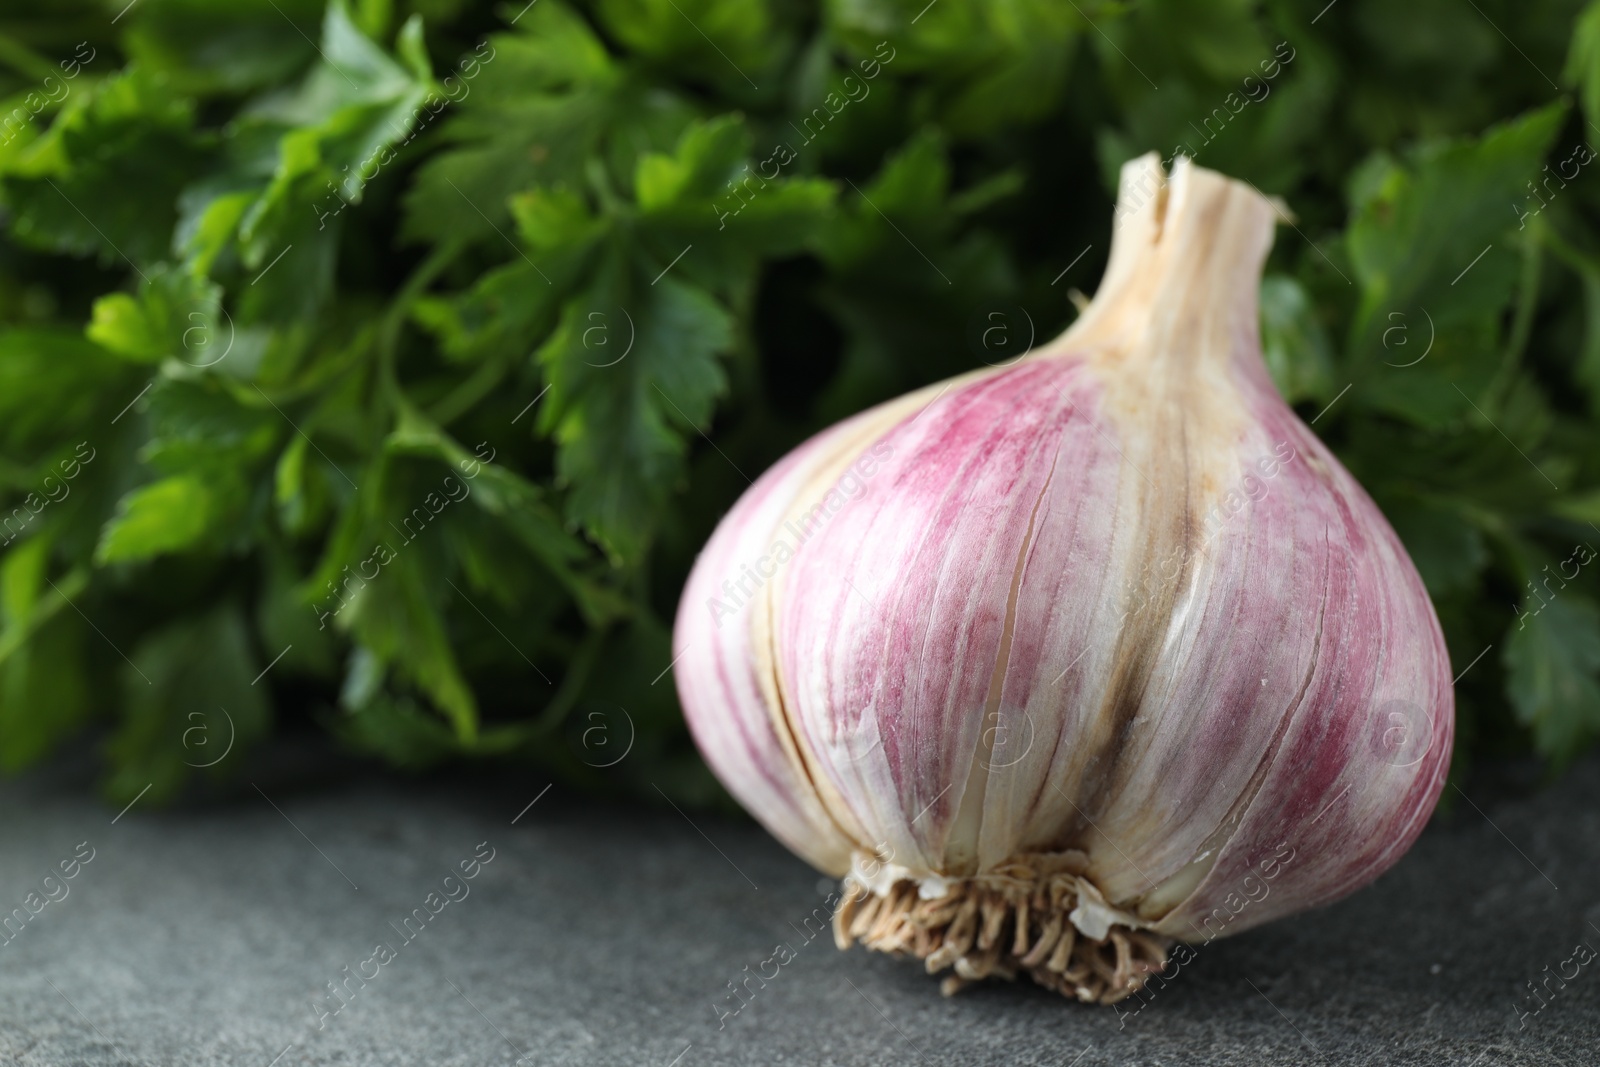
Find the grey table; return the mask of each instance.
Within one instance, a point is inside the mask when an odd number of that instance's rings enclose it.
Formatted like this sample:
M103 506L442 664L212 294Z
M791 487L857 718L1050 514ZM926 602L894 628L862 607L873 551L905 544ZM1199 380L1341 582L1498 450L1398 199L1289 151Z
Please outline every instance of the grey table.
M1320 912L1211 945L1136 1014L1073 1004L1026 985L989 985L945 1000L918 966L808 938L828 885L747 821L595 802L530 777L517 781L407 780L360 773L263 772L204 802L161 812L139 802L122 814L93 800L84 770L41 771L1 787L0 902L18 931L0 949L0 1062L7 1064L449 1065L966 1064L1582 1064L1600 1063L1600 962L1572 963L1579 942L1600 950L1600 763L1586 762L1552 790L1534 796L1478 777L1394 870L1368 890ZM1543 980L1551 991L1538 1012L1527 983Z

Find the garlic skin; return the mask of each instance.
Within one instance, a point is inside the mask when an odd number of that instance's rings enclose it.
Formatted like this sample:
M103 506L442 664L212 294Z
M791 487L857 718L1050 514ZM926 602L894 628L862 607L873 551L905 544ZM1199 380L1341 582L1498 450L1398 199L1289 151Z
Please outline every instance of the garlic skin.
M1179 160L1168 180L1153 153L1124 166L1109 268L1094 301L1061 337L1012 364L973 372L881 405L814 436L769 470L726 515L695 565L679 607L674 636L677 687L694 737L715 773L748 810L793 851L853 889L838 918L841 935L954 968L960 981L1021 970L1080 999L1112 1001L1135 990L1171 939L1200 943L1345 896L1391 867L1420 833L1444 785L1454 728L1450 659L1430 600L1399 540L1369 497L1276 393L1259 352L1257 292L1276 211L1254 188Z

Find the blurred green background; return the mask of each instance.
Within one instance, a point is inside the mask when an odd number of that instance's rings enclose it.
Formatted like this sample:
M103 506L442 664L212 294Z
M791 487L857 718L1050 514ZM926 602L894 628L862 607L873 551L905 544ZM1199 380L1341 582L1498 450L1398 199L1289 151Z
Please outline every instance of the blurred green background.
M7 2L0 10L0 764L14 772L65 744L96 746L109 798L171 798L206 775L238 775L269 735L327 731L344 747L408 768L475 758L538 764L564 782L706 802L718 795L686 737L667 670L669 625L687 569L718 518L757 474L811 432L867 405L1045 341L1071 321L1105 266L1116 168L1138 152L1181 153L1283 198L1296 222L1280 228L1262 291L1265 353L1282 390L1372 492L1408 544L1439 609L1460 680L1456 774L1473 758L1536 752L1554 774L1600 733L1600 573L1576 546L1600 547L1600 106L1600 3L1491 0L1341 1L855 0L536 0L140 0Z

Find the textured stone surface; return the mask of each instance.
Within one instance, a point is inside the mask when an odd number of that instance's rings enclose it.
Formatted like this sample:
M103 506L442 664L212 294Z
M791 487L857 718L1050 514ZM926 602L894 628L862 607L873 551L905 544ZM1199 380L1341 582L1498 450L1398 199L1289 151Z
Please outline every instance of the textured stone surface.
M1137 1014L1083 1007L1025 985L994 985L947 999L911 964L807 939L807 920L829 887L748 822L592 802L553 788L511 824L545 784L430 779L420 783L343 772L258 777L203 805L117 814L91 800L83 775L58 769L3 786L0 905L23 909L62 887L47 874L86 841L94 854L0 952L0 1062L17 1064L1594 1064L1600 1062L1600 958L1580 969L1544 1008L1524 984L1557 972L1580 941L1600 950L1600 764L1588 762L1547 793L1525 796L1484 778L1374 887L1325 910L1202 948ZM495 857L407 943L396 928L484 841ZM318 1030L314 1003L336 1006L325 986L362 966L378 973ZM736 1006L727 984L764 969L745 1008ZM362 964L382 941L395 952L388 964ZM771 960L781 943L794 957L780 967Z

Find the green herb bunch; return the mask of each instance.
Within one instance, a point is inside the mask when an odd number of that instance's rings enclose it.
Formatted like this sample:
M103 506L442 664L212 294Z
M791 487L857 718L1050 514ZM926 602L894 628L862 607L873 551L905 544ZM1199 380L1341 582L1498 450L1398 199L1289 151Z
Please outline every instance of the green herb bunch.
M1463 753L1537 752L1559 768L1600 732L1600 323L1600 3L1341 0L1332 6L1238 0L933 0L540 0L491 5L463 0L68 0L0 6L0 766L20 769L72 737L103 737L111 797L172 797L194 773L229 774L271 730L314 721L351 747L403 766L490 756L536 761L565 780L704 800L716 794L685 735L671 686L668 629L687 566L722 512L777 456L837 418L942 377L1016 356L1066 326L1105 265L1115 170L1135 153L1185 154L1282 198L1286 213L1262 291L1264 347L1281 389L1371 491L1406 541L1440 610L1456 666Z

